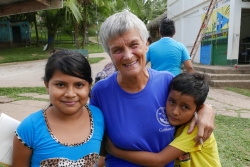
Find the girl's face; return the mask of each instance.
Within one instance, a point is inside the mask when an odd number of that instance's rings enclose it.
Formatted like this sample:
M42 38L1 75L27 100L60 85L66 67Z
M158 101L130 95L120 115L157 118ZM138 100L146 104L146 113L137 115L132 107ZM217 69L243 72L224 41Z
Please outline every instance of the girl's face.
M50 101L53 105L53 110L57 112L59 114L67 115L71 115L83 110L83 106L86 105L91 86L86 80L76 77L65 74L57 70L58 71L55 71L52 77L48 83L46 81L45 84L46 88L48 93L49 93Z

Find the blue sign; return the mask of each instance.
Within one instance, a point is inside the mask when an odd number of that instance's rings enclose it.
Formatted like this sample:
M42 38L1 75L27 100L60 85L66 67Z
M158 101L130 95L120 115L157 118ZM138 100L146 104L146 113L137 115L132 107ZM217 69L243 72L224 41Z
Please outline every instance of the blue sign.
M216 27L216 31L217 33L222 29L224 25L228 23L229 19L223 15L221 13L217 12L217 18Z

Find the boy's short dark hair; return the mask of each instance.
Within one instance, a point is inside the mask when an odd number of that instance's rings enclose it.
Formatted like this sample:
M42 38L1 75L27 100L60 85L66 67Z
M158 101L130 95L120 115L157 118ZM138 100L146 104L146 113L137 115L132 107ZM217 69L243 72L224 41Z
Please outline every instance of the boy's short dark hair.
M196 72L192 72L194 73L182 73L176 76L172 81L169 88L169 93L172 89L173 90L180 92L181 92L182 95L188 95L193 97L197 108L196 107L197 111L200 107L205 101L209 91L209 86L207 80L207 75Z
M175 33L175 24L173 20L166 18L165 18L161 21L160 28L160 32L161 36L166 37L172 37Z

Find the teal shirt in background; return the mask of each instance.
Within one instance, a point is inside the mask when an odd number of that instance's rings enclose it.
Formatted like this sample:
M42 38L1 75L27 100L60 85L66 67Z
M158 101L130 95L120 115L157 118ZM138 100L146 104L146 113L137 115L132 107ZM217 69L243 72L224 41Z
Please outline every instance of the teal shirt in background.
M159 40L153 43L149 46L149 49L146 56L147 62L151 62L151 68L156 70L159 71L168 71L172 73L175 76L181 73L181 64L187 60L190 60L190 54L189 54L187 49L186 48L182 43L178 42L173 39L169 37L164 37Z

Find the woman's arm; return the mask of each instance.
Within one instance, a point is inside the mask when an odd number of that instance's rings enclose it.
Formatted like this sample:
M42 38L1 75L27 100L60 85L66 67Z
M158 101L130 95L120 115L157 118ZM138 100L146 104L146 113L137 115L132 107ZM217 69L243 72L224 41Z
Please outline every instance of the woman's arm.
M16 136L14 136L13 145L13 152L12 163L12 167L30 167L30 162L32 154L32 150L24 146Z
M162 167L184 154L184 152L174 147L170 146L165 147L161 152L157 153L148 152L142 151L135 151L123 150L119 148L116 147L108 137L106 144L106 149L108 152L109 153L117 157L130 162L136 164L144 166L157 167Z
M100 156L98 161L95 167L105 167L105 157L101 156Z
M198 114L198 118L199 118L197 123L198 125L198 133L194 140L198 143L196 144L201 144L200 141L201 138L204 141L209 138L213 131L214 127L214 123L215 113L211 105L207 104L204 103L200 110L199 110ZM196 124L196 122L195 118L193 118L190 125L188 132L188 133L192 133Z

